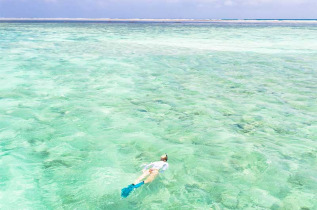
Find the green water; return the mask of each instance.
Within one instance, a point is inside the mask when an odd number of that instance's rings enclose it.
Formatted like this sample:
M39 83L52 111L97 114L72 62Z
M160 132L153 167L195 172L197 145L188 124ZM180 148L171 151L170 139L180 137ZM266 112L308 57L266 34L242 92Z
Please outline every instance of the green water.
M0 30L0 209L213 209L317 209L317 41L317 24L224 24L94 23L7 23L1 22ZM169 169L152 183L141 187L125 199L120 199L120 190L135 180L140 174L141 164L157 160L165 151L169 156Z

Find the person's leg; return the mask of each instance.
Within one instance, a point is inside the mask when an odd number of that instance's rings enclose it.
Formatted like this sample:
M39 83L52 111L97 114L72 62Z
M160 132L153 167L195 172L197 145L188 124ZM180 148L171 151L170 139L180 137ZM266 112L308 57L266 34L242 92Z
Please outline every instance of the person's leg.
M150 174L149 170L148 170L144 171L144 172L138 179L137 178L133 184L135 184L135 185L139 183L145 178L149 175L150 175Z
M158 170L153 170L150 174L148 178L144 181L145 184L148 183L152 182L156 177L159 173Z

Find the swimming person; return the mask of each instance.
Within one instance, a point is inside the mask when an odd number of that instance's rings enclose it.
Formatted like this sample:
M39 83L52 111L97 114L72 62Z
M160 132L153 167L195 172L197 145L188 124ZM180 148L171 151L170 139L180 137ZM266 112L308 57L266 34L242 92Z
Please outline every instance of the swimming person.
M162 155L160 161L153 162L145 166L143 170L142 169L143 173L138 179L136 179L134 183L130 185L126 188L123 188L121 191L121 196L123 197L127 197L134 188L137 188L143 185L151 182L155 179L158 174L163 172L168 168L168 164L167 162L168 158L167 154L163 154L165 155ZM143 181L141 180L146 179Z

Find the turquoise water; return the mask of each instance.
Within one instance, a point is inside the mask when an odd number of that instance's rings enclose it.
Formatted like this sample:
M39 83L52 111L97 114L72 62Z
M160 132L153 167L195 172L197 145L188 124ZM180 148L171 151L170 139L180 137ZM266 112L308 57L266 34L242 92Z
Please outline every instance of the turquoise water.
M226 24L92 23L7 23L1 22L0 30L0 209L242 209L317 209L317 57L317 24ZM140 176L141 164L157 160L165 151L169 156L169 169L152 183L138 189L126 199L120 199L120 190Z

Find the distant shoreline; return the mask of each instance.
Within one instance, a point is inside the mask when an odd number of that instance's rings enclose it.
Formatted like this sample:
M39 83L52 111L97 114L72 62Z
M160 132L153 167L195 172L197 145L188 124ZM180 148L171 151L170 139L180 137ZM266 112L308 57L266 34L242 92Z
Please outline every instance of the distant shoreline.
M170 23L198 23L196 22L203 23L215 23L219 22L224 23L317 23L317 19L140 19L136 18L130 19L123 19L101 18L48 18L0 18L0 22L11 21L46 21L51 22L49 21L74 22L150 22L165 23L163 22Z

